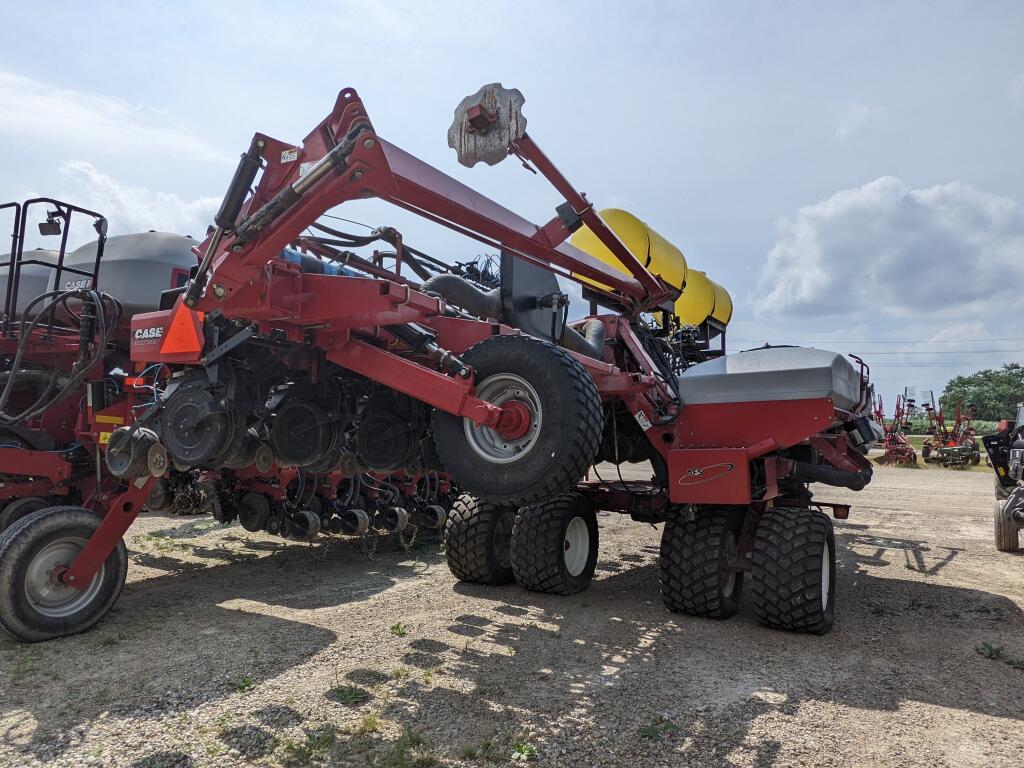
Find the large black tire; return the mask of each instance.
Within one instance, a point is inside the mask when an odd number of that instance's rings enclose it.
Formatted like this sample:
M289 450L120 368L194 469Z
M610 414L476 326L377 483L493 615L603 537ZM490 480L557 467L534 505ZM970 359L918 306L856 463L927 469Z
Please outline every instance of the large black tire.
M32 513L45 508L49 506L49 502L42 498L36 497L22 497L9 502L0 513L0 532L4 531L16 522Z
M86 631L102 619L117 601L126 580L128 557L123 540L118 543L88 587L80 592L66 586L49 582L46 577L57 565L68 565L100 525L102 518L93 512L78 507L60 506L45 509L22 519L0 535L0 626L16 638L28 642L42 641ZM49 593L40 592L40 587L49 587Z
M833 625L835 600L835 543L832 522L826 515L815 510L794 508L776 508L765 512L759 522L754 541L751 591L755 613L760 623L769 627L792 631L819 634L829 631Z
M463 494L453 505L447 517L444 536L448 566L457 579L467 582L491 585L510 584L514 579L511 563L511 535L516 512L514 507L500 506L481 501L468 494Z
M1007 503L998 499L994 503L994 532L995 544L997 551L1006 552L1016 552L1019 548L1019 530L1006 511Z
M736 613L743 584L743 573L735 568L738 535L742 521L742 509L726 507L711 507L696 510L695 520L688 520L683 513L672 514L666 521L662 536L659 563L661 591L664 604L671 611L709 618L726 618Z
M495 431L442 411L436 411L433 421L434 440L443 465L465 491L494 504L518 506L552 498L572 490L594 461L599 450L603 416L599 394L591 376L566 350L530 336L504 335L491 337L471 347L461 358L475 369L477 396L492 402L520 401L541 418L532 418L532 429L519 439L504 439Z
M519 584L528 590L552 594L569 595L585 590L594 576L598 551L598 527L595 513L589 500L580 494L570 493L539 505L521 508L516 515L512 533L511 550L512 569Z

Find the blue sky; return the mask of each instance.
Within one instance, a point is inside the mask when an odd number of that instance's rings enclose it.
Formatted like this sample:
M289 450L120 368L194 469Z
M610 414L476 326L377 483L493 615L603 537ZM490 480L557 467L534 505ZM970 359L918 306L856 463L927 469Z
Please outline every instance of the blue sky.
M9 3L0 14L0 200L35 194L63 195L107 212L115 233L154 228L200 234L213 212L240 154L256 130L297 142L325 115L342 86L359 89L378 131L390 140L536 221L547 221L557 200L549 188L513 163L469 170L459 167L444 138L455 103L484 83L498 81L524 92L530 133L573 181L599 205L629 208L682 248L691 262L728 287L737 303L733 348L761 341L814 341L842 352L864 352L888 401L905 384L941 388L950 375L1024 356L1024 333L990 311L993 300L1011 318L1024 274L1024 3L845 3L492 2L90 3L50 2L45 12ZM359 202L338 213L373 224L395 224L414 245L444 258L475 255L476 245L379 204Z

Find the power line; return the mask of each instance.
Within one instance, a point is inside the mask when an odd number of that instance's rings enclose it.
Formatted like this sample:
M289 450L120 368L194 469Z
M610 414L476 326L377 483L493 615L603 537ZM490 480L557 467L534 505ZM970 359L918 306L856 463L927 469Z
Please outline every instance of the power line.
M972 350L964 348L962 349L950 349L926 351L892 351L858 350L858 354L869 355L931 355L948 354L1017 353L1024 352L1024 348L1012 349L988 349Z
M797 341L790 340L775 342L767 342L763 339L730 338L731 341L746 343L799 344L930 344L939 344L973 342L1024 341L1024 337L998 338L928 340L923 339L907 340L869 339L843 339L809 340Z

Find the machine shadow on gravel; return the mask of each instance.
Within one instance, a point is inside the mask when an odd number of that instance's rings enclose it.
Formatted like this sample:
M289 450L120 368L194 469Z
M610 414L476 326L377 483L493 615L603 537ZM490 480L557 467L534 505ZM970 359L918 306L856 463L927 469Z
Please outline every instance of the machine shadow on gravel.
M128 583L121 600L107 621L89 633L26 647L0 635L0 725L0 739L6 748L52 758L75 746L80 737L77 729L108 711L111 716L155 717L177 710L184 711L234 693L240 685L257 685L309 660L337 640L334 632L303 622L269 615L247 608L223 607L223 602L239 600L297 610L333 607L364 600L419 572L425 562L439 562L435 546L418 553L419 565L397 561L409 557L404 551L384 546L372 562L355 542L335 542L313 546L281 545L269 554L207 567L167 555L132 552L132 561L170 571L166 574ZM28 739L13 739L3 732L18 728L29 715L38 724ZM110 691L132 690L131 704L120 703ZM167 702L167 680L173 680L177 705ZM202 546L200 555L223 558L222 550Z
M754 765L772 765L781 745L761 734L747 741L753 721L765 713L795 714L801 706L825 702L858 709L893 712L909 701L1024 722L1019 702L1020 673L999 661L986 660L974 649L989 638L1010 643L1024 634L1024 613L1012 600L983 591L883 575L875 570L889 564L932 577L957 556L959 551L908 539L877 537L838 528L838 581L845 614L830 635L819 637L773 631L757 626L745 599L734 618L720 622L666 613L658 598L657 561L625 557L630 567L595 580L589 591L568 599L531 593L512 586L499 589L457 584L458 594L502 603L493 610L513 619L461 622L449 629L460 638L446 651L433 650L431 663L477 684L471 695L436 689L416 691L415 704L424 711L452 711L488 722L488 708L498 708L507 733L545 722L544 739L562 744L601 741L610 717L618 730L636 732L669 713L669 724L659 738L681 754L702 761L740 749ZM943 642L923 648L921 626ZM955 684L941 671L959 669ZM487 650L490 643L511 651Z

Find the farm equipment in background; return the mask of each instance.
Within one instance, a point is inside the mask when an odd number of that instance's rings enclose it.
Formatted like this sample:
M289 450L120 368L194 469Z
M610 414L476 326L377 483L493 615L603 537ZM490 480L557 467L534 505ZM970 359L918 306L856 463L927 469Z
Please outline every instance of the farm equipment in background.
M976 408L973 404L964 405L962 401L957 403L954 423L952 428L947 427L941 407L936 407L933 394L930 402L923 405L929 421L929 437L924 440L921 454L925 462L939 464L944 467L961 468L978 465L982 457L973 424Z
M812 499L811 482L861 490L872 478L866 452L882 435L872 418L867 368L825 350L781 347L724 355L724 328L732 303L718 293L695 333L681 327L677 305L692 284L683 254L636 218L608 221L568 182L526 132L520 92L488 85L459 104L448 138L463 165L494 164L511 154L547 179L565 200L549 223L533 224L384 140L374 129L355 90L343 89L331 113L297 146L257 133L242 157L188 285L162 293L159 310L133 316L131 358L137 365L171 371L160 383L156 406L113 435L129 468L154 445L162 446L178 471L216 472L253 461L265 445L277 463L322 476L349 464L372 474L414 468L447 473L465 493L452 505L445 531L449 567L461 579L494 585L515 579L528 589L562 595L588 586L598 558L596 509L626 513L639 522L665 524L659 565L663 599L668 609L721 619L735 612L744 576L752 577L756 617L768 627L822 633L832 626L835 595L835 542L826 507L844 519L850 508ZM372 233L393 245L391 269L349 251L369 244L317 221L323 213L349 200L374 196L475 239L500 253L500 278L495 288L446 272L432 272L393 228ZM583 480L598 461L651 463L648 482ZM569 322L569 305L555 275L582 282L589 301L612 311ZM26 568L37 540L31 530L15 528L4 534L0 548L22 549ZM88 585L102 560L78 556L68 567ZM0 591L19 590L17 570L0 572ZM115 546L92 536L85 553ZM694 349L708 360L691 364Z
M886 423L884 412L884 406L880 395L875 397L875 413L877 422L884 427L883 455L875 459L876 463L884 465L894 464L901 465L912 465L917 464L917 453L907 439L907 432L909 428L909 419L913 414L914 404L904 395L897 395L896 404L892 419Z
M1020 532L1024 527L1024 403L1018 403L1015 418L1011 420L1002 420L996 433L980 437L995 473L994 484L995 491L994 512L994 537L997 550L1007 552L1017 551L1020 546Z

